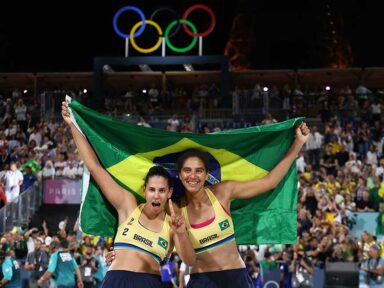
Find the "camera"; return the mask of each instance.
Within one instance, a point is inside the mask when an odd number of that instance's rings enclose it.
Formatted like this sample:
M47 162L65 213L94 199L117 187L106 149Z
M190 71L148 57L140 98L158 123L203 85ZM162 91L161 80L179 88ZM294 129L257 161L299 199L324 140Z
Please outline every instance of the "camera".
M367 273L368 282L368 284L370 280L376 281L380 279L378 279L379 275L378 274L370 272Z
M253 260L251 256L247 255L245 258L246 263L247 262L251 262Z

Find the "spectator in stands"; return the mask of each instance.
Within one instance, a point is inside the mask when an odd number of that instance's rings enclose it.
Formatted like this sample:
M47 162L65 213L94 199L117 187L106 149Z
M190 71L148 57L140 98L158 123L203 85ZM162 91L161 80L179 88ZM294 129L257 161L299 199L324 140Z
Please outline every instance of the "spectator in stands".
M274 118L273 118L271 113L267 113L265 117L262 121L261 124L264 125L268 124L277 123L277 120Z
M258 83L256 83L252 91L251 98L251 102L253 107L257 107L257 105L256 104L259 99L261 99L262 92L263 92L260 84ZM239 88L237 86L237 93L239 94L241 93Z
M34 140L36 145L34 146L41 146L42 139L42 135L40 127L37 125L36 124L32 132L29 137L28 142L29 143L33 140Z
M335 159L337 160L338 168L343 167L345 164L349 159L349 153L345 150L345 146L344 145L340 143L340 145L337 153L333 154L335 155ZM341 169L340 171L342 171Z
M372 91L368 89L368 88L361 84L356 88L355 93L356 95L358 100L359 106L362 107L364 102L367 100L368 100L369 96L372 95Z
M369 149L369 144L371 133L368 125L366 122L362 122L359 127L358 129L357 136L357 146L359 155L359 159L364 160L367 153Z
M75 179L77 175L77 169L74 165L74 161L69 161L68 164L63 170L62 176L71 179Z
M13 105L12 100L11 98L7 98L4 104L4 116L2 120L2 123L5 123L11 119L13 114Z
M220 94L220 90L219 89L216 85L215 83L212 83L209 88L208 91L208 95L209 103L208 107L211 109L213 108L217 108L218 106L218 98Z
M36 146L33 150L41 157L45 154L51 149L53 148L53 143L47 135L46 134L43 138L43 140L41 146Z
M27 124L26 119L27 107L24 103L22 98L19 98L14 106L14 111L15 117L22 130L22 131L26 131L26 126Z
M378 160L377 149L375 145L370 145L369 149L366 154L365 158L365 162L366 164L370 164L375 167L377 166L378 162Z
M15 136L17 129L18 126L16 120L12 118L8 119L10 120L7 127L4 131L4 134L7 136L5 137L10 137Z
M124 109L128 111L133 111L135 106L134 107L135 94L133 90L129 87L127 90L127 92L123 95L121 97L125 103L124 104Z
M61 177L63 175L63 171L67 164L64 153L58 153L56 159L54 163L55 173L56 178L57 177Z
M84 162L81 160L79 163L76 174L77 178L82 178L83 173L84 169Z
M173 114L171 118L167 120L167 122L170 126L169 127L169 131L173 131L175 132L179 130L180 126L180 122L178 118L178 115L177 114Z
M351 174L357 176L358 176L361 174L361 170L363 166L362 162L361 161L357 159L356 154L357 153L351 152L349 154L349 159L345 164L345 169L344 169L347 174Z
M332 154L332 146L330 145L326 145L326 148L325 153L320 160L320 167L322 167L326 169L326 174L329 175L336 175L337 170L336 169L338 165L336 157Z
M42 177L45 178L52 178L52 180L55 176L55 169L51 160L47 160L45 163L44 168L42 170Z
M2 179L4 183L5 189L4 188L7 199L7 202L15 202L18 197L20 193L20 188L23 182L23 176L21 172L19 171L15 162L11 162L9 170L6 172Z
M141 126L149 128L151 127L151 125L145 121L144 117L140 116L139 119L138 123L136 124L139 126Z
M35 227L32 228L24 232L24 238L27 242L27 244L28 254L33 252L35 249L35 244L37 240L39 229Z
M315 193L312 186L308 185L305 187L299 189L302 189L302 195L300 201L304 206L311 214L313 216L314 216L318 205L319 197L318 193Z
M209 95L208 88L209 87L205 84L202 84L197 90L197 96L199 97L201 105L204 109L208 108L207 105L207 99Z
M369 256L370 247L375 244L375 240L374 240L373 236L366 231L363 231L362 236L361 234L361 239L358 243L360 255L360 257L362 260L366 260L368 259L370 255Z
M55 277L54 281L57 287L75 287L75 283L77 283L77 287L82 288L83 284L79 268L75 261L71 255L68 251L68 241L63 239L60 243L52 242L50 246L52 252L47 271L40 277L37 283L38 287L42 287L45 281L51 278L54 273ZM75 282L74 274L76 274L77 281Z
M298 234L301 235L305 231L309 231L310 227L311 229L312 224L308 217L308 213L305 209L301 209L298 214Z
M202 131L202 133L207 134L211 133L211 130L209 126L207 125L205 125L201 128L203 128Z
M6 136L3 131L0 131L0 165L4 164L6 161L8 157L8 141L6 137Z
M323 141L323 136L318 132L316 124L312 127L312 131L306 143L305 148L308 154L308 163L312 165L313 165L313 167L317 169L319 166L320 149L321 149Z
M382 199L384 196L382 193L384 192L383 187L384 185L382 176L373 176L374 180L370 189L369 190L370 196L373 202L373 209L376 211L378 211L379 205L382 200Z
M154 108L158 107L159 103L159 93L158 89L157 89L155 84L152 84L152 85L148 92L149 100L151 104L151 107Z
M190 99L189 100L188 98L187 107L190 112L192 116L192 118L196 118L198 111L199 113L200 107L200 103L199 99L195 96L194 96Z
M37 179L36 175L33 173L31 167L27 166L24 169L25 171L23 175L22 189L21 190L22 192L28 189L30 186L34 185Z
M306 165L305 159L303 154L304 153L300 152L299 153L296 160L296 170L300 173L304 173Z
M365 188L363 192L363 196L361 199L357 200L356 201L356 207L358 212L373 212L374 210L375 205L372 198L370 197L370 193L368 189L369 188Z
M14 258L19 259L23 259L26 257L27 253L27 246L22 235L22 231L21 227L14 226L10 233L10 239L8 243L9 243L14 251L15 256L14 257Z
M376 176L380 176L384 177L384 157L382 160L381 158L379 162L380 166L376 168L375 173Z

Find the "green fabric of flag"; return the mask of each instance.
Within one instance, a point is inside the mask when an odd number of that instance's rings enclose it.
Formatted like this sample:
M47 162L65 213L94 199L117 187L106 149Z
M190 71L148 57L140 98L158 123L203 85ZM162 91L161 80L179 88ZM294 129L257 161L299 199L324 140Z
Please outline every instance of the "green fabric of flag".
M94 111L73 100L69 105L76 123L93 147L101 163L118 183L135 195L139 202L144 202L143 191L144 178L149 168L155 165L163 165L173 177L177 175L175 164L177 157L186 149L197 148L209 154L209 174L207 186L226 180L244 181L264 176L283 158L294 140L295 134L294 126L304 118L297 118L274 124L227 131L214 134L185 134L143 127L112 118ZM257 244L296 243L297 209L297 177L294 162L287 174L275 189L251 199L233 200L231 204L231 212L233 219L237 244ZM117 230L117 213L102 194L94 180L85 173L83 180L82 202L80 216L80 224L83 231L89 234L113 237ZM176 178L174 182L175 198L182 193L182 184Z

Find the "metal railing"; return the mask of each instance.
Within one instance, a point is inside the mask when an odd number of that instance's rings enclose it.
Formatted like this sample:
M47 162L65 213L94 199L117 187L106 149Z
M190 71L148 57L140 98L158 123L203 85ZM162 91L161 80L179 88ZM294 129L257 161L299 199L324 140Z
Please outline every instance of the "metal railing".
M30 221L34 213L38 210L42 203L42 189L41 185L37 186L33 185L21 193L15 202L8 203L0 209L0 233L4 233L10 230L15 226L23 226L27 225Z

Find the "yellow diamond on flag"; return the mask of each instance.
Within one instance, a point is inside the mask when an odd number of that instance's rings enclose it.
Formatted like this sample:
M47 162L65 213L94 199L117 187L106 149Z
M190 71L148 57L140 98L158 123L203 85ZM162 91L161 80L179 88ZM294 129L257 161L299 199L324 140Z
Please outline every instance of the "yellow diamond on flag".
M220 166L221 174L221 181L226 180L231 180L244 181L262 177L269 173L268 171L253 164L236 154L224 149L217 149L202 145L186 138L184 138L174 144L161 149L155 150L148 152L135 154L128 157L124 160L112 166L107 169L115 178L140 195L143 196L143 192L144 178L149 169L154 165L153 160L158 157L162 157L167 155L184 151L188 149L195 148L209 153L216 159Z

